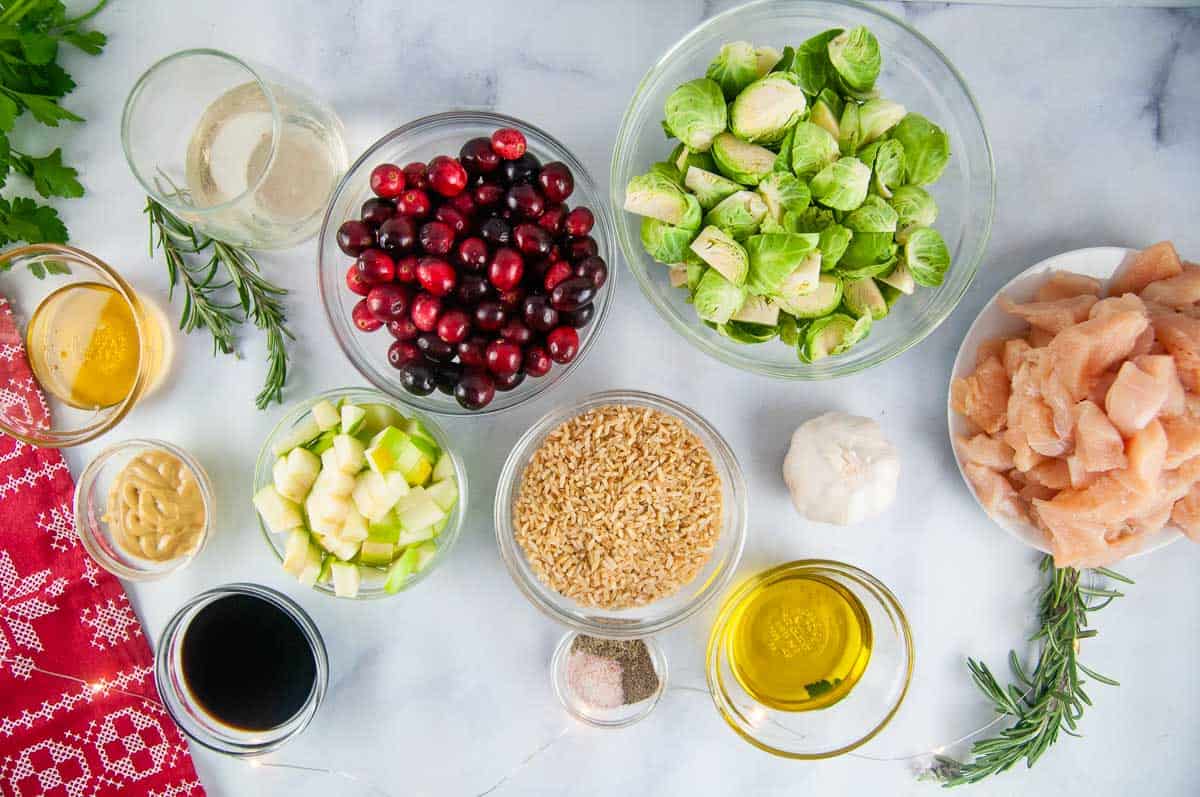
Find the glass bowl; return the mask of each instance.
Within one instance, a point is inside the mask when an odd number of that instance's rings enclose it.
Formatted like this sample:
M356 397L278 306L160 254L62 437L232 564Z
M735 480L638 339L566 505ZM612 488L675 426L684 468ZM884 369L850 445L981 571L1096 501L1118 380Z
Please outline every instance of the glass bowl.
M433 558L425 568L409 577L399 594L410 589L425 579L445 561L460 535L468 498L467 474L463 461L455 451L443 429L427 415L400 404L380 391L364 388L339 388L320 393L291 407L266 438L258 456L255 468L253 492L273 483L272 468L276 459L272 451L274 443L307 417L312 407L323 400L334 402L342 398L356 404L383 404L410 418L416 418L434 438L440 448L450 456L458 486L459 496L445 528L436 538L437 550ZM373 599L391 596L384 589L387 572L373 568L362 568L360 589L355 599ZM274 533L269 530L253 507L248 505L247 511L253 512L263 535L282 566L288 533ZM312 588L333 598L334 592L331 584L316 583ZM290 577L280 569L282 576Z
M149 439L130 439L107 448L88 464L77 481L74 496L74 521L84 548L104 569L120 578L135 581L148 581L161 578L186 566L202 551L208 540L216 511L211 481L201 464L182 449L164 441ZM205 516L198 542L189 550L181 555L165 561L154 561L131 553L122 546L106 517L109 494L115 479L132 460L149 451L163 452L178 458L196 481L205 511Z
M801 380L829 379L861 371L892 358L924 339L949 315L970 285L983 257L990 232L995 194L994 164L980 112L961 75L929 40L899 19L879 9L851 0L761 0L717 15L698 26L672 47L644 76L622 119L612 158L610 191L619 244L633 275L657 312L690 343L728 365L778 378ZM922 289L896 303L886 319L876 323L869 337L846 353L811 364L800 363L793 349L775 340L755 345L738 344L703 325L686 299L686 291L670 287L667 268L653 260L640 246L640 217L623 211L624 189L629 180L669 154L672 145L664 139L660 122L665 99L678 85L701 76L723 43L740 40L779 47L797 44L828 28L867 25L879 40L883 55L883 70L877 83L883 95L929 117L949 133L953 155L940 181L928 187L941 210L936 226L944 237L953 259L944 283L936 289Z
M337 188L321 229L318 251L319 286L326 314L340 347L364 378L378 389L407 404L436 414L477 415L506 410L528 401L564 379L583 361L605 320L614 288L616 243L612 220L600 189L580 161L550 134L521 120L492 112L463 110L442 113L418 119L392 131L368 148L350 169ZM451 397L437 391L422 397L406 392L399 381L399 372L388 364L386 353L393 340L384 327L371 334L361 332L352 324L351 309L362 298L346 289L345 274L352 260L337 247L336 231L344 221L358 218L360 205L372 195L368 178L373 167L386 162L402 165L414 161L426 162L438 154L456 155L468 139L487 136L500 127L516 127L526 135L529 151L544 163L557 160L566 164L574 174L574 190L567 202L572 207L584 205L592 210L596 220L591 234L598 244L600 256L609 264L609 278L594 300L596 312L590 324L580 330L580 347L576 358L566 365L556 364L545 377L524 380L514 391L497 392L492 402L481 410L466 410Z
M740 560L746 538L747 516L747 490L739 463L727 443L710 424L687 407L655 394L632 391L611 391L591 395L578 403L555 408L531 427L514 446L499 477L494 510L494 522L500 554L519 589L542 613L576 630L592 636L619 639L643 638L674 626L696 613L727 586ZM515 536L512 514L525 468L548 434L571 418L601 406L616 404L654 409L676 417L703 442L713 460L722 483L724 507L721 532L708 562L692 581L672 595L639 607L609 610L582 605L545 585L532 570Z
M0 387L9 387L0 397L0 431L31 444L44 447L67 447L93 440L117 425L135 405L161 383L173 355L173 338L160 308L139 295L117 271L94 255L73 247L52 244L39 244L15 248L0 254L0 350L13 353L0 361ZM100 342L105 345L136 347L136 368L126 394L117 401L79 399L67 385L66 369L56 366L55 354L64 358L82 346L94 346L96 338L81 339L95 329L79 329L74 339L62 340L58 334L82 313L82 305L54 308L70 290L85 286L110 294L102 311L87 306L88 313L109 312L109 303L132 318L132 335L125 339L119 324L108 325L114 336ZM35 355L41 350L46 356L44 360Z
M716 707L729 725L745 740L767 752L787 758L812 760L836 757L857 748L877 735L894 716L906 695L914 667L914 646L908 622L896 597L873 576L851 565L825 560L805 560L783 564L751 577L726 599L715 622L708 643L706 672L709 689ZM729 651L731 645L730 620L755 589L800 574L819 576L845 587L860 600L869 618L872 635L870 659L856 686L841 700L825 708L806 711L783 711L761 704L741 686L731 666Z
M557 646L552 657L550 668L553 690L560 703L569 714L584 723L593 727L614 729L628 727L649 715L657 705L665 691L668 677L667 660L662 648L651 636L642 640L651 659L658 681L658 688L653 694L639 702L608 708L594 706L581 699L570 687L568 663L572 645L579 634L573 631L566 633Z

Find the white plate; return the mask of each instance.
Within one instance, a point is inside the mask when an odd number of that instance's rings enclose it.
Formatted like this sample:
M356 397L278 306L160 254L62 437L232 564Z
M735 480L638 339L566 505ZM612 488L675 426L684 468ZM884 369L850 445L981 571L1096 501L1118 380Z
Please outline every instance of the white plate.
M984 341L998 337L1011 337L1019 334L1027 327L1024 321L1001 310L996 303L1001 293L1018 303L1032 300L1037 289L1055 271L1069 271L1107 281L1124 260L1137 251L1118 247L1097 247L1071 251L1051 257L1027 269L1007 283L984 307L968 331L960 347L953 366L952 379L965 377L974 371L977 350ZM1033 525L1007 517L995 517L988 514L994 523L1026 544L1043 552L1049 552L1044 534ZM1141 549L1134 556L1151 552L1178 540L1182 535L1178 529L1168 526L1144 539ZM971 433L966 419L954 412L948 401L947 412L952 448L956 437ZM955 446L955 458L961 475L974 497L974 489L967 478Z

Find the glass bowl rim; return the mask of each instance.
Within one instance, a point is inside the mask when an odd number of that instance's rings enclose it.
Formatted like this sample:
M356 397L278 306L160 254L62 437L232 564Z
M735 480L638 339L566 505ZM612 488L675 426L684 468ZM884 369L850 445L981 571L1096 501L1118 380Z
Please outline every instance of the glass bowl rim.
M956 308L975 278L986 253L994 220L996 199L996 174L995 159L979 105L961 73L934 43L907 22L883 9L855 0L819 0L833 6L846 6L893 23L929 50L947 69L965 98L976 122L987 158L988 194L978 247L965 263L955 262L954 269L967 275L945 307L930 318L926 329L899 342L893 350L887 350L854 365L834 366L831 371L815 370L802 363L784 365L752 361L727 350L680 318L659 295L645 270L635 265L638 251L625 224L616 224L616 237L629 269L643 293L660 317L694 347L725 364L744 371L790 381L818 381L851 375L870 369L898 356L921 342L936 330ZM623 214L623 187L619 179L619 167L627 154L632 154L627 134L634 121L634 111L641 97L684 47L734 16L752 10L792 4L783 0L753 0L706 19L692 28L673 44L643 75L621 118L615 140L610 167L610 205L616 218Z
M728 586L740 564L748 534L748 492L740 462L723 436L705 419L693 410L664 396L638 390L611 390L586 395L575 401L553 408L527 429L513 446L500 473L495 494L493 521L498 548L511 578L528 601L544 615L576 631L590 636L615 639L645 638L680 624L700 611ZM521 567L524 552L516 541L511 515L520 476L516 467L532 454L549 433L568 420L591 409L610 404L624 404L651 408L680 419L694 434L698 428L711 439L716 451L706 446L722 479L728 478L734 505L723 523L721 536L732 535L729 559L723 570L714 574L698 593L674 612L657 619L630 621L628 625L608 626L583 619L560 608L559 603L570 599L560 595ZM652 602L629 611L644 611L653 606Z
M369 145L348 168L333 191L317 239L318 290L325 316L339 347L356 371L377 390L407 405L435 415L454 417L478 417L512 410L546 394L567 379L593 348L608 316L616 288L617 268L613 258L620 252L615 226L601 188L581 161L563 143L540 127L518 118L484 109L460 108L419 117L391 130ZM467 410L454 403L434 405L402 390L393 393L386 384L381 384L359 361L361 354L353 341L344 339L334 318L334 310L340 296L329 296L321 275L335 266L326 264L325 245L337 231L332 215L339 198L350 189L351 179L364 177L363 170L385 146L415 132L440 129L458 123L490 124L496 127L515 127L532 133L546 142L557 158L566 163L574 174L576 191L582 186L597 200L588 205L594 215L593 238L600 229L600 241L607 252L608 277L594 301L598 306L587 336L572 362L555 365L549 375L538 380L538 386L507 406L499 407L490 404L479 410Z

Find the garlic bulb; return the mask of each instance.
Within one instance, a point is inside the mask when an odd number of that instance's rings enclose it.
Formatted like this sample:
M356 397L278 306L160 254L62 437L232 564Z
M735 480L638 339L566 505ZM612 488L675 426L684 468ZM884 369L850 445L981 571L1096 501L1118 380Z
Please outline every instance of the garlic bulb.
M805 422L794 432L783 466L783 476L797 511L810 520L841 525L857 523L886 511L895 498L900 468L898 453L875 420L839 412L830 412Z

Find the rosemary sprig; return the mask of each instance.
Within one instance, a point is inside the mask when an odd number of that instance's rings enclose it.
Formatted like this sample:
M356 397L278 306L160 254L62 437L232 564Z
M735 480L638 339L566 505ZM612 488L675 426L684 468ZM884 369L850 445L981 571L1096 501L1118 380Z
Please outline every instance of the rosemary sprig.
M288 292L264 278L254 256L242 248L203 235L150 197L144 210L149 217L151 256L156 248L162 251L167 264L170 300L179 286L185 295L179 328L186 333L206 328L213 337L214 353L236 353L235 328L249 319L267 335L268 368L263 388L256 398L256 406L262 410L273 401L282 403L282 389L286 382L289 359L286 342L294 337L287 326L283 298ZM230 291L233 295L232 301L222 298Z
M1036 666L1031 674L1023 668L1015 652L1010 651L1009 664L1016 682L1003 687L984 662L967 659L974 682L993 704L998 715L1014 717L1017 721L994 737L976 742L972 748L972 761L962 762L938 755L932 774L947 787L973 783L1005 771L1023 759L1030 768L1063 733L1078 737L1077 724L1091 700L1084 688L1085 676L1103 684L1115 686L1119 683L1092 670L1078 660L1079 641L1096 636L1097 631L1088 627L1088 613L1102 609L1124 593L1114 590L1083 585L1080 570L1054 567L1050 555L1041 560L1040 571L1051 575L1039 601L1039 630L1030 640L1042 643ZM1133 584L1131 580L1103 567L1091 571L1113 581Z

